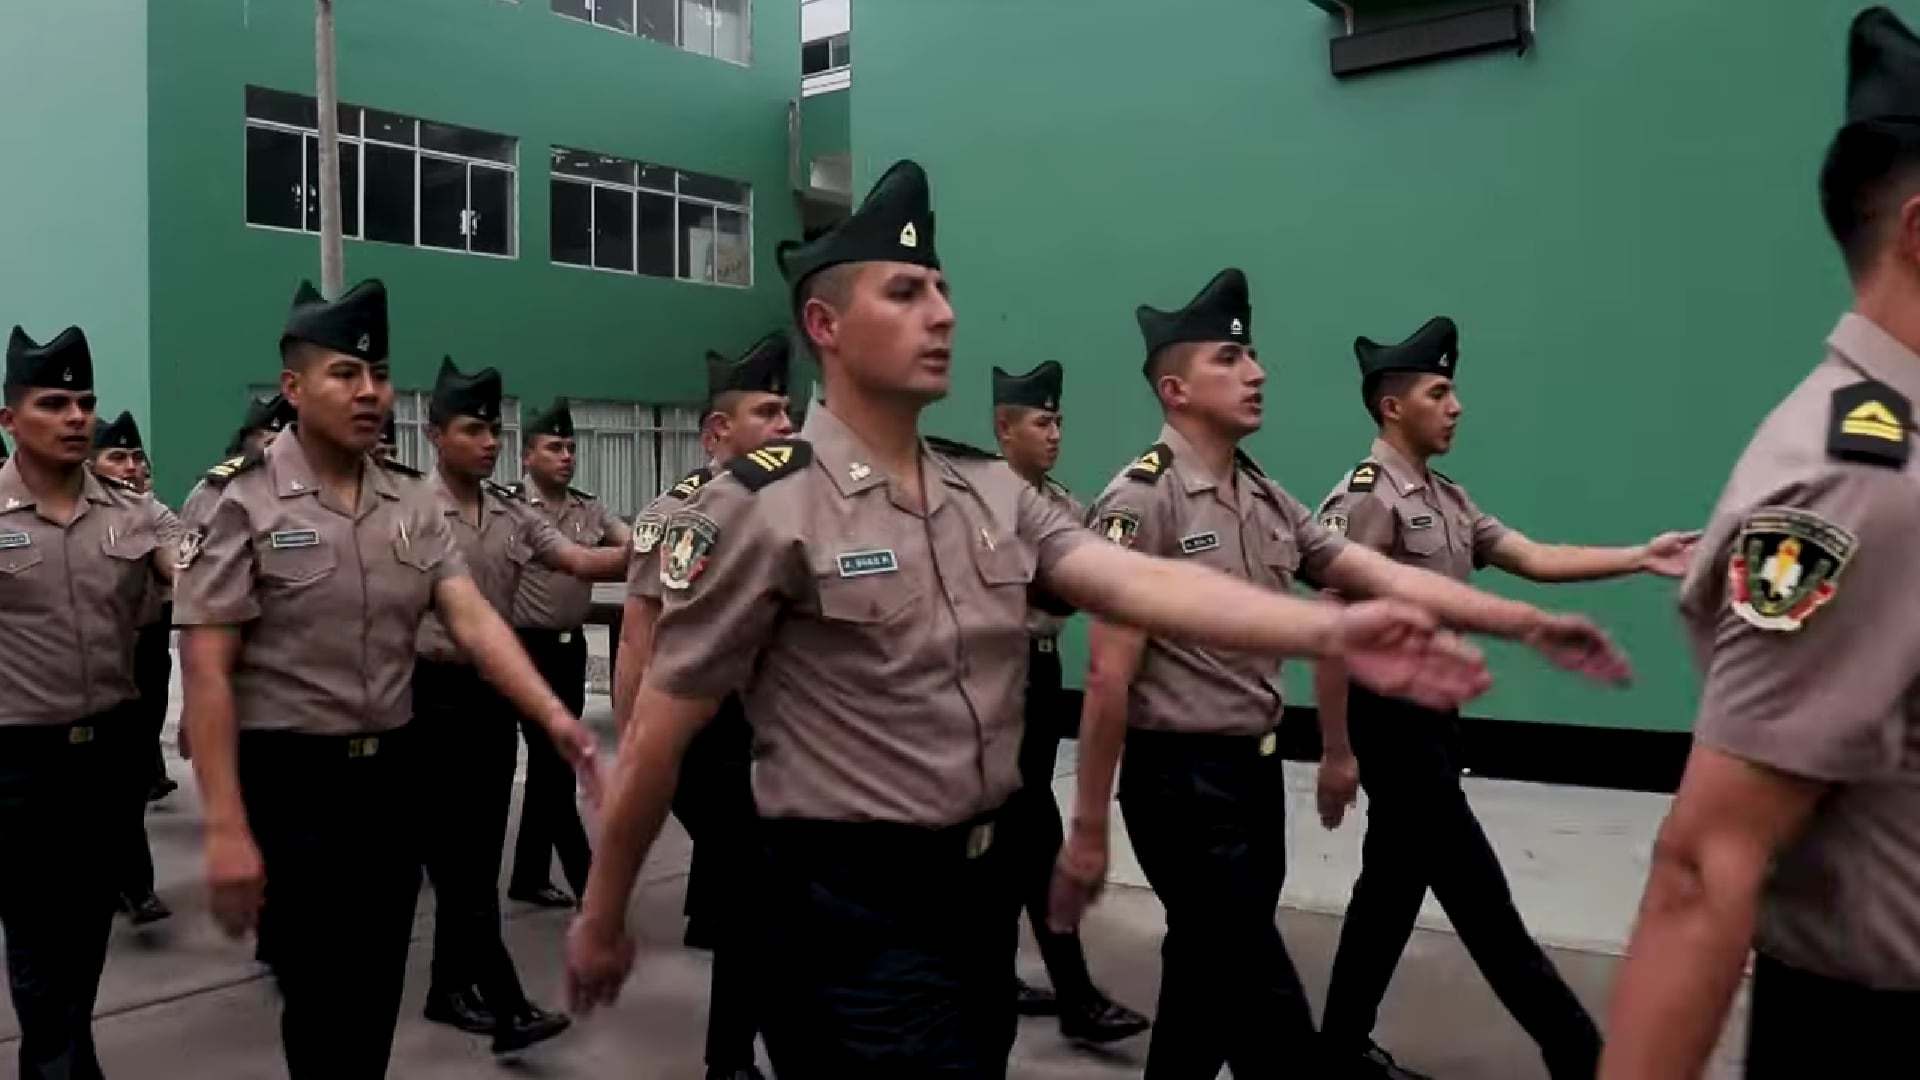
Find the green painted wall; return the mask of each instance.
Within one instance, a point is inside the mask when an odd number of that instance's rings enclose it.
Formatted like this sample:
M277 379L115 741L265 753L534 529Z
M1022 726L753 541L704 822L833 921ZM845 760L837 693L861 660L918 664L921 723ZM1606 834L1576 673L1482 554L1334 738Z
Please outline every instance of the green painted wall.
M797 0L755 0L752 67L743 67L560 18L541 0L382 0L336 5L341 100L519 137L519 257L513 261L348 241L347 278L383 277L393 291L394 372L401 386L425 387L444 352L468 366L498 365L513 396L542 401L555 394L655 401L695 400L705 390L700 358L708 346L736 352L782 320L785 302L772 248L798 230L787 177L786 101L799 92ZM161 491L175 496L219 453L237 418L245 385L275 378L277 330L299 277L318 277L318 238L248 228L244 222L244 86L251 84L311 94L314 76L312 4L306 0L170 0L152 7L153 342ZM557 143L749 181L755 186L755 288L738 290L555 266L550 262L548 152Z
M14 0L0 5L0 145L6 148L0 183L0 335L18 323L43 342L71 323L84 327L92 349L102 410L131 410L143 423L149 418L147 253L148 205L144 184L147 146L146 0L111 0L86 4Z
M1786 0L1543 0L1535 52L1466 59L1339 84L1328 73L1329 18L1304 0L1099 0L891 0L861 5L859 84L852 112L859 191L895 156L918 156L933 174L942 253L955 285L962 378L930 424L973 439L989 438L988 369L1057 357L1068 367L1065 479L1089 494L1153 440L1158 416L1141 376L1135 304L1180 305L1222 265L1244 266L1255 288L1257 336L1269 374L1268 423L1249 449L1300 498L1315 503L1365 450L1372 432L1359 402L1350 342L1356 334L1396 339L1442 311L1463 324L1461 447L1443 464L1487 508L1539 538L1614 543L1700 522L1761 414L1814 362L1847 294L1813 195L1820 155L1841 111L1845 27L1854 5ZM1632 650L1640 679L1631 692L1601 692L1503 648L1492 654L1500 687L1477 711L1517 719L1680 730L1690 723L1694 677L1682 650L1669 585L1644 581L1540 590L1486 575L1483 584L1600 616ZM1307 701L1304 671L1294 666L1294 700ZM1920 2L1894 5L1920 19Z
M851 88L808 96L802 100L802 162L808 162L822 156L848 153L851 148Z

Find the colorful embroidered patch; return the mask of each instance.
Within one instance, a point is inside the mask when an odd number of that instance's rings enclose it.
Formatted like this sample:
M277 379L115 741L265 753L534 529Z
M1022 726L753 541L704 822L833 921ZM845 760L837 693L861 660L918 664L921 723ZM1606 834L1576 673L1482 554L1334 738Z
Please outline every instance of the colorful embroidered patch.
M685 590L705 571L719 536L718 526L710 519L695 512L682 512L674 517L668 526L661 541L664 554L661 562L660 579L664 587L677 590Z
M658 546L665 529L665 523L660 517L653 515L644 515L634 525L632 545L634 553L643 556L650 553Z
M1750 514L1739 531L1728 566L1728 588L1732 609L1748 623L1766 630L1795 631L1836 595L1838 583L1857 546L1856 535L1807 510L1767 506Z
M1319 519L1320 525L1328 531L1343 537L1347 535L1349 524L1348 515L1343 513L1329 512L1321 515Z
M1110 541L1124 547L1131 548L1138 530L1140 521L1138 514L1128 509L1118 508L1103 512L1096 522L1095 530Z

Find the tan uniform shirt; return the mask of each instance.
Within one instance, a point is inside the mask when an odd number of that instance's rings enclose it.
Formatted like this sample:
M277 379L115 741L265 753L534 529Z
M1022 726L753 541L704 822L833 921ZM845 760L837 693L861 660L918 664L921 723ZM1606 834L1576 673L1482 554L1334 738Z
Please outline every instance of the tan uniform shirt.
M0 640L0 727L71 723L98 714L137 696L133 676L133 650L140 609L155 574L153 561L163 542L161 509L152 499L86 471L74 517L63 527L44 518L12 459L0 467Z
M1920 657L1920 578L1913 556L1920 529L1920 462L1896 460L1914 444L1908 403L1920 400L1920 359L1864 317L1848 315L1829 338L1829 356L1763 422L1732 473L1700 544L1700 555L1681 589L1681 611L1704 679L1694 737L1701 743L1781 771L1833 785L1803 833L1780 853L1765 891L1756 945L1762 951L1801 969L1882 989L1920 990ZM1829 449L1836 437L1889 454L1876 463L1845 459Z
M1034 607L1028 613L1028 632L1031 637L1041 642L1043 650L1053 647L1068 618ZM1076 521L1084 520L1085 509L1064 486L1047 477L1037 491Z
M203 478L190 491L177 514L185 528L203 531L211 521L214 509L218 503L223 489Z
M535 562L525 567L512 603L510 624L521 629L574 630L582 627L591 611L594 584ZM547 503L529 476L518 487L528 507L554 524L562 536L585 548L600 547L608 537L624 531L624 524L596 498L570 488L558 506Z
M1494 548L1509 531L1498 519L1479 510L1463 487L1437 471L1417 468L1387 442L1375 439L1368 457L1347 474L1321 505L1320 525L1398 561L1464 582L1474 570L1487 564Z
M482 594L504 619L508 618L525 572L537 561L548 566L567 541L551 521L506 489L490 483L481 484L479 523L468 518L437 470L426 482L437 499L468 570ZM467 663L467 654L450 639L438 615L429 615L420 628L417 652L423 659Z
M244 629L232 679L236 716L242 730L285 730L336 736L377 732L402 726L409 719L414 640L438 583L467 572L430 490L419 477L369 462L364 468L356 509L351 513L324 495L291 428L266 451L263 461L232 476L223 486L203 542L193 533L182 540L175 597L176 626L229 626Z
M659 558L659 544L673 511L690 498L712 477L716 466L710 465L696 470L654 499L635 519L627 584L629 597L659 601L662 595Z
M1021 783L1018 765L1028 652L1028 586L1093 537L1068 513L992 457L962 460L923 450L924 515L879 471L859 439L824 406L807 417L801 444L775 444L738 460L675 512L658 548L665 596L648 683L676 696L719 699L738 689L756 737L753 789L763 816L951 825L999 808ZM754 470L771 470L775 478L753 491Z
M161 576L155 574L150 580L143 598L137 625L143 629L159 622L165 614L164 607L172 598L172 586ZM174 512L149 494L141 496L151 502L156 519L157 530L163 549L170 551L185 529L184 523Z
M1301 576L1315 581L1346 547L1346 541L1318 525L1310 511L1241 456L1236 467L1236 491L1224 487L1207 471L1184 438L1169 425L1161 430L1160 443L1110 482L1093 509L1094 531L1149 555L1192 560L1238 578L1284 592ZM1129 724L1142 729L1203 733L1262 735L1276 728L1283 710L1279 661L1271 656L1202 647L1153 637L1147 641L1129 693Z

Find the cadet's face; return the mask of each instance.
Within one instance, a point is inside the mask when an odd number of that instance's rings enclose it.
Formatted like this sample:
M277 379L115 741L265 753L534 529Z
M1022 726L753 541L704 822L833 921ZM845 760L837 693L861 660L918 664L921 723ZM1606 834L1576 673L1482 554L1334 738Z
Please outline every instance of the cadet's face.
M348 355L315 349L297 366L282 372L282 392L297 412L299 427L309 436L316 436L350 454L367 454L378 439L393 398L389 364L385 361L371 363Z
M1235 343L1221 343L1194 347L1188 358L1184 373L1165 377L1172 380L1171 400L1177 408L1207 421L1225 433L1241 438L1258 430L1262 424L1264 372L1253 348Z
M874 393L925 402L937 400L948 394L955 313L948 299L948 285L941 271L900 263L875 263L855 266L849 280L845 307L837 311L824 303L809 303L807 313L808 334L825 350L837 355L848 377Z
M95 472L132 485L141 490L145 491L151 476L146 454L141 450L110 449L101 452L94 457L93 466Z
M1060 413L1044 409L1016 407L1005 411L997 420L997 432L1004 456L1019 472L1046 472L1053 469L1058 459L1062 435L1062 417Z
M1420 377L1405 396L1386 399L1390 405L1386 415L1392 417L1411 444L1429 456L1444 454L1451 449L1462 408L1451 379L1441 376L1428 374Z
M429 436L441 461L451 471L475 481L485 479L493 474L498 456L500 427L498 421L488 421L468 416L458 416L448 421L444 427L429 429Z
M749 453L772 440L790 436L794 431L789 412L789 397L765 392L743 393L729 412L716 412L713 433L721 448L732 456Z
M94 394L57 390L27 389L16 406L0 408L0 424L12 438L17 452L56 466L78 466L90 458L96 399Z
M523 457L523 462L528 474L541 483L552 485L568 485L573 478L575 469L575 440L552 435L536 435L531 438L529 447Z
M376 459L392 461L397 459L397 444L387 442L380 442L375 445L372 454Z

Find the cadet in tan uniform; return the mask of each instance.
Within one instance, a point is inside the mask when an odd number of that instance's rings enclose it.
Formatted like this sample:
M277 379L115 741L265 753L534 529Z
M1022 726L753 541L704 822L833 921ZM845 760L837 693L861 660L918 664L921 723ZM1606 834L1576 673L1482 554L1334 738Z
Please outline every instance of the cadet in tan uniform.
M572 908L585 889L591 851L576 808L574 774L536 723L522 716L519 722L527 748L527 775L508 897L546 908ZM524 477L510 489L574 543L588 548L611 546L624 561L630 538L628 526L591 494L571 487L575 461L574 423L565 400L556 400L548 411L537 415L522 429ZM577 577L530 562L523 572L512 605L511 622L530 658L569 709L578 715L584 709L587 649L584 626L592 607L593 585ZM551 883L551 865L556 852L573 895L557 890Z
M172 670L170 590L166 582L157 577L150 581L141 605L135 651L135 680L139 701L140 722L150 737L148 801L156 801L177 788L167 775L160 740L167 715ZM143 814L130 817L119 853L119 906L135 926L167 919L172 912L155 893L153 861ZM99 476L108 477L151 499L150 473L139 429L131 414L123 411L113 422L96 424L90 468ZM175 540L179 528L177 518L155 501L156 510L164 512L163 541Z
M664 602L650 663L622 747L618 791L607 808L584 911L570 938L570 972L582 1006L612 999L634 959L623 924L626 897L667 811L683 749L729 693L739 692L755 736L752 782L762 840L759 888L764 1038L776 1075L850 1079L907 1077L1002 1078L1017 1024L1012 987L1019 901L1014 847L997 834L1004 805L1018 787L1030 587L1157 632L1270 654L1340 652L1382 682L1445 707L1484 689L1484 665L1459 642L1433 631L1431 619L1395 603L1346 608L1277 595L1199 568L1148 559L1104 543L992 455L933 451L917 435L920 410L948 392L954 318L940 269L926 175L911 161L889 168L854 214L814 242L780 248L796 319L822 364L827 403L810 410L801 439L777 440L733 462L674 513L659 543Z
M1352 687L1336 663L1317 665L1316 687L1324 749L1319 786L1322 820L1335 827L1363 781L1369 797L1362 867L1343 921L1322 1022L1322 1044L1342 1074L1370 1080L1423 1080L1371 1041L1376 1016L1429 886L1495 993L1540 1047L1552 1077L1591 1080L1598 1063L1601 1038L1594 1022L1523 925L1496 855L1462 790L1458 717ZM1454 388L1460 349L1454 321L1438 316L1398 345L1382 346L1362 337L1355 342L1364 404L1379 429L1369 455L1344 477L1321 507L1321 525L1393 560L1465 582L1476 567L1488 564L1535 582L1585 581L1643 572L1678 578L1692 557L1693 535L1669 533L1635 547L1577 547L1536 543L1478 508L1462 486L1430 467L1430 459L1450 451L1462 409Z
M399 461L397 427L394 418L390 413L383 425L381 433L371 453L377 460L392 461Z
M752 869L756 841L752 834L755 813L751 787L752 735L737 695L728 695L714 718L693 737L681 766L672 809L694 841L686 894L687 946L714 950L705 1057L709 1080L759 1080L754 1041L759 1029L755 997L757 992L749 899L757 885ZM653 629L661 609L659 542L672 512L702 486L726 462L793 434L788 414L790 335L781 329L765 336L735 362L712 350L706 355L707 395L702 441L712 450L710 463L688 475L649 505L637 518L623 627L628 646L620 654L628 659L616 671L616 707L630 707L651 654Z
M1048 907L1053 870L1065 834L1052 788L1061 736L1075 727L1063 690L1058 636L1066 621L1064 615L1035 606L1028 615L1029 644L1028 677L1024 702L1024 732L1020 758L1022 790L1010 807L1027 859L1020 873L1023 905L1053 986L1051 992L1016 981L1016 1004L1023 1015L1058 1014L1062 1034L1071 1041L1104 1044L1134 1036L1150 1027L1145 1017L1112 1001L1094 985L1078 931L1056 932L1050 928ZM997 444L1008 466L1078 522L1085 511L1072 494L1049 475L1058 458L1061 441L1063 370L1059 362L1047 361L1020 377L993 367L992 396Z
M386 294L379 282L369 280L330 304L303 282L282 336L282 388L298 420L268 447L209 475L222 492L206 534L189 533L181 539L176 605L196 770L206 810L209 882L214 915L236 936L254 924L264 886L271 884L272 963L283 1001L281 1029L291 1080L359 1080L384 1076L401 996L420 877L422 788L451 764L428 756L410 719L414 644L428 614L521 711L539 717L570 759L590 770L593 740L542 681L467 569L439 499L416 471L368 456L391 404Z
M434 888L436 916L431 984L425 1009L426 1018L478 1034L492 1033L495 1053L510 1052L556 1036L568 1027L568 1018L543 1011L528 1001L502 937L499 879L518 752L517 710L495 689L431 614L420 627L413 687L414 715L436 766L426 864ZM523 576L536 564L587 580L619 580L626 572L627 546L588 549L568 539L552 522L510 489L487 480L497 463L503 385L493 367L467 376L445 358L429 402L428 436L436 450L437 466L429 482L477 588L501 618L509 617Z
M1920 1011L1920 670L1920 579L1912 553L1920 528L1920 462L1914 461L1913 401L1920 396L1920 41L1885 8L1859 14L1851 28L1847 120L1829 147L1819 182L1823 211L1854 283L1854 305L1828 337L1825 359L1760 423L1713 510L1698 559L1681 588L1680 612L1703 677L1691 757L1658 839L1629 954L1615 984L1600 1075L1607 1080L1691 1080L1703 1073L1753 948L1744 1075L1754 1078L1892 1077L1912 1075L1911 1031Z
M13 1007L19 1020L18 1075L27 1080L79 1080L102 1077L93 1044L91 1015L108 945L120 867L114 857L144 806L148 765L133 665L137 622L150 580L172 573L157 505L119 482L88 471L95 403L91 354L83 331L73 327L41 346L16 326L8 343L0 424L13 435L19 450L0 470L0 649L0 914Z
M275 393L266 399L253 399L241 425L228 444L223 462L212 470L217 480L222 469L229 469L247 456L265 449L295 418L293 410L282 394ZM179 515L183 523L191 528L204 530L219 499L221 485L210 483L203 477L191 490L182 504Z
M1270 656L1173 641L1144 630L1096 621L1091 633L1075 821L1061 858L1061 914L1069 920L1106 874L1112 782L1123 744L1126 751L1118 798L1139 863L1167 910L1160 998L1145 1075L1151 1080L1212 1076L1226 1063L1238 1076L1316 1075L1313 1018L1274 919L1285 874L1285 785L1275 732L1283 711L1277 664ZM1166 416L1159 440L1111 482L1092 510L1095 530L1122 546L1244 578L1258 589L1286 592L1298 579L1357 595L1392 596L1423 606L1451 625L1525 641L1565 667L1608 680L1625 679L1625 662L1592 624L1479 592L1441 576L1397 564L1316 524L1310 511L1263 474L1238 444L1261 427L1265 378L1252 343L1253 311L1244 274L1228 268L1181 309L1169 312L1142 306L1136 313L1147 355L1144 372Z

